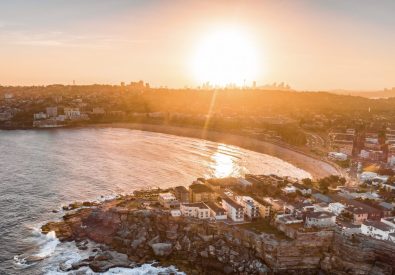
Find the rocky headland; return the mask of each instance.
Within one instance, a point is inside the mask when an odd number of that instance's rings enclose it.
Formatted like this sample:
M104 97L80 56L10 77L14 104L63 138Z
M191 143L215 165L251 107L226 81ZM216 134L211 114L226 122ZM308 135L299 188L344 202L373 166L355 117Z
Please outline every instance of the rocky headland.
M134 196L123 196L103 203L90 205L86 202L82 208L71 210L58 222L50 222L42 227L43 234L54 230L61 241L75 241L80 249L85 249L86 240L91 240L103 245L92 256L68 267L60 267L64 270L72 270L88 265L94 272L102 272L114 267L128 267L149 262L156 262L162 266L175 265L179 270L189 274L392 274L395 270L395 246L390 243L360 236L346 237L335 231L317 231L298 233L294 239L282 238L271 234L254 232L239 226L205 220L171 216L168 211L158 208L142 209Z

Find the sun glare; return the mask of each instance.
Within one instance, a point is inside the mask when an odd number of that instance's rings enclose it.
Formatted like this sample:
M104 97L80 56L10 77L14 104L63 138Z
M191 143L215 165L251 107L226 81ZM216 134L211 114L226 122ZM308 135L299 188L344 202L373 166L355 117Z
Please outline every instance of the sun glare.
M198 43L196 52L193 61L193 71L196 78L199 83L204 83L208 82L214 86L224 86L232 84L239 86L243 86L246 81L248 83L256 79L259 72L259 57L252 39L243 31L233 28L223 30L219 30L212 32L201 39Z

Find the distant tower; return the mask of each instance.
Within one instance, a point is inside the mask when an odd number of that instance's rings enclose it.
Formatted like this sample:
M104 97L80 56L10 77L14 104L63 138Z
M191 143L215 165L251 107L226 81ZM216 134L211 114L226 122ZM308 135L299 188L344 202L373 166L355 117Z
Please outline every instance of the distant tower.
M75 86L75 80L73 80L73 86Z
M253 89L256 89L256 81L253 81Z

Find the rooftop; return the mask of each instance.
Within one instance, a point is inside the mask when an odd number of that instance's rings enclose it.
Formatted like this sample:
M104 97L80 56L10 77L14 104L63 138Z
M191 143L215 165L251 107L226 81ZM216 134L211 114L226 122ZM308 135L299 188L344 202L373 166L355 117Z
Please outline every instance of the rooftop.
M208 192L212 193L214 192L211 188L206 185L202 184L193 184L189 186L190 190L195 193L203 193Z
M198 202L194 203L184 203L181 205L188 207L196 207L200 209L208 209L208 207L205 203L201 202Z
M323 219L330 218L336 215L330 212L323 211L319 211L317 212L311 212L306 214L307 219L308 218Z
M224 197L226 198L222 198L225 202L232 206L233 208L240 209L241 207L241 209L245 208L243 207L236 202L229 198L230 197Z
M378 221L364 221L363 224L367 226L371 226L381 230L384 231L389 231L394 228L392 228L392 227L382 222Z
M217 204L212 202L206 202L205 204L213 211L216 213L223 213L227 211L221 207Z

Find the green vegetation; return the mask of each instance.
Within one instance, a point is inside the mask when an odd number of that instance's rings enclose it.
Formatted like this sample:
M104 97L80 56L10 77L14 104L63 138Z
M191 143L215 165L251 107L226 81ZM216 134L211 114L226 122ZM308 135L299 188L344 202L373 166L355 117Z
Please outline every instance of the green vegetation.
M346 183L346 179L345 178L334 175L330 175L332 176L327 176L329 177L322 178L318 181L318 185L321 192L325 194L328 193L329 189L329 187L334 188L335 188L338 186L343 185Z

